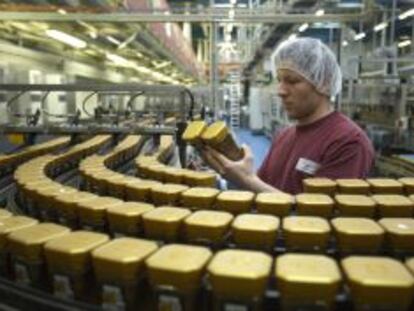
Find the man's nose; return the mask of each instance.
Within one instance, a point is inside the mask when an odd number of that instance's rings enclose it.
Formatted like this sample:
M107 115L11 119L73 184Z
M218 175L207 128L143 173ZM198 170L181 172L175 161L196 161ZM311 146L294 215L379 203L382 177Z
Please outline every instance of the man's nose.
M283 82L279 82L277 86L277 92L278 96L282 97L287 95L288 91L284 83Z

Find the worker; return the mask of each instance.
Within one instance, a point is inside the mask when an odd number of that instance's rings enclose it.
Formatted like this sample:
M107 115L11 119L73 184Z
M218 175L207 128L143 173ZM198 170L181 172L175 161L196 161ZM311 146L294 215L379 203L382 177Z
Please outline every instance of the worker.
M209 164L226 179L244 189L256 192L284 192L292 194L303 192L302 180L309 177L348 178L365 178L369 173L374 161L374 150L369 139L360 127L343 114L334 110L331 100L340 92L342 81L342 76L340 68L331 50L319 40L311 38L299 38L283 41L275 52L275 62L278 82L277 91L288 117L293 120L295 124L283 130L274 137L271 147L256 175L254 171L252 152L248 146L243 145L244 157L239 161L232 161L208 146L203 149L203 157Z

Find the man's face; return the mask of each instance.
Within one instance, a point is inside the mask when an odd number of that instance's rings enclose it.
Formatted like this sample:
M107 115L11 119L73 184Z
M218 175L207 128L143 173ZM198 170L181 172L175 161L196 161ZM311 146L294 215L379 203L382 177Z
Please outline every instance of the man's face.
M286 69L279 69L277 73L278 85L277 90L278 94L289 117L289 118L298 120L305 119L313 114L317 109L321 102L321 98L322 94L317 91L313 85L300 75L293 71Z

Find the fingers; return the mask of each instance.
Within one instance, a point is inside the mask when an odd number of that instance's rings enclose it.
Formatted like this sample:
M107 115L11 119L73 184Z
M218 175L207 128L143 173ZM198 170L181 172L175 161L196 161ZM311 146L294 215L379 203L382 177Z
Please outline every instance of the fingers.
M206 150L205 149L202 153L202 157L207 164L217 172L221 175L223 175L225 174L225 170L222 164L210 151Z

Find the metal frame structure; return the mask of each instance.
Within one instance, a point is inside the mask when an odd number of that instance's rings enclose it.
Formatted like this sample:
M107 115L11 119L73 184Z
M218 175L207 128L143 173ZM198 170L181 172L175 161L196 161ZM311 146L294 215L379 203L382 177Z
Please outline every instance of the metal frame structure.
M135 84L131 83L124 84L102 83L84 83L80 84L55 85L51 84L6 84L0 85L0 91L13 92L18 92L18 94L10 99L7 105L11 106L16 98L25 93L35 91L45 92L46 96L50 92L58 91L69 92L92 92L92 94L121 94L119 95L131 94L131 101L135 100L136 94L161 95L172 97L177 97L181 100L179 109L180 117L176 122L185 122L187 118L192 118L194 106L194 101L193 94L186 88L182 86L152 85ZM94 134L164 134L174 135L177 130L175 126L160 125L154 126L148 126L131 123L115 124L103 124L97 123L95 119L89 119L84 122L74 124L60 123L37 125L23 125L5 124L0 126L0 133L27 133L50 134L79 134L83 133ZM189 96L190 102L189 112L185 110L186 96Z

